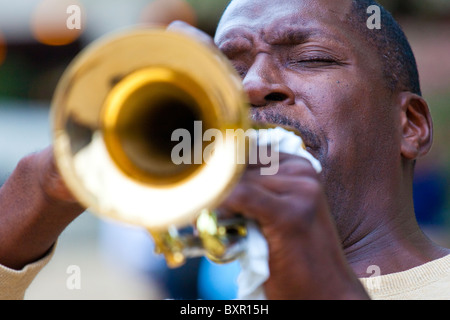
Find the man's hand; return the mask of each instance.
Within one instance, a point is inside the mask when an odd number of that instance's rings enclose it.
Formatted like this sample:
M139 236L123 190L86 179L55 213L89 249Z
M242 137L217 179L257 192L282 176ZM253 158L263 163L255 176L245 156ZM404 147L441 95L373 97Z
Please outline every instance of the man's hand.
M268 243L270 276L265 285L266 294L269 299L347 299L368 298L360 283L347 264L341 248L341 242L334 227L334 223L330 215L326 197L317 173L308 161L302 158L281 153L278 174L269 176L260 174L260 166L250 165L237 186L218 210L228 216L235 212L257 222Z
M48 146L48 148L35 155L39 172L39 182L42 189L47 199L51 202L61 202L67 204L76 204L78 201L72 194L66 186L57 168L52 148Z
M0 264L15 269L19 269L45 255L55 242L62 231L77 217L85 210L74 198L66 187L56 168L51 147L23 158L9 178L0 190Z

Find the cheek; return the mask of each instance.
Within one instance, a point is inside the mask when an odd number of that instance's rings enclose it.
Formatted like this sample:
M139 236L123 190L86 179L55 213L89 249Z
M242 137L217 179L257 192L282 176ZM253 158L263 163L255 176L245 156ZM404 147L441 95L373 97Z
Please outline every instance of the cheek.
M323 77L314 86L312 82L304 86L304 96L305 102L309 107L316 126L326 141L326 149L322 153L325 162L329 162L342 168L354 168L359 166L364 167L366 163L383 155L386 144L392 144L395 126L393 120L392 112L386 102L381 101L379 94L375 92L363 81L352 81L349 75L340 77L328 75Z
M345 79L345 77L337 77L325 76L315 85L306 86L304 98L311 111L317 126L321 131L327 142L328 146L327 153L331 154L343 147L348 148L354 138L367 129L367 127L362 125L367 117L364 105L366 103L359 98L361 91L355 84Z

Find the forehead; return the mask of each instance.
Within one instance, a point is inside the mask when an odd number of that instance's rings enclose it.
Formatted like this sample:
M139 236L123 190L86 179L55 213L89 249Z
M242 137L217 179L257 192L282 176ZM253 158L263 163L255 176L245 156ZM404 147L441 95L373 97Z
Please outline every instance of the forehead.
M233 0L228 7L223 16L219 24L216 35L216 42L223 40L221 37L228 36L233 36L240 31L248 30L246 31L258 32L262 35L268 37L275 36L278 32L295 28L308 28L339 31L339 29L346 27L346 22L350 14L352 6L352 0L282 0L278 1L268 0Z

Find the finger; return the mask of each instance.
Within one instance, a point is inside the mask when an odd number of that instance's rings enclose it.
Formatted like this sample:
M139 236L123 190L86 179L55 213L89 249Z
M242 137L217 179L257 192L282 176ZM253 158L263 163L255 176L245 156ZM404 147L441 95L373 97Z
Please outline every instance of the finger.
M317 179L313 177L305 175L295 176L291 176L287 175L285 176L279 175L269 176L265 176L245 175L241 181L247 184L252 184L257 185L276 195L283 196L295 195L302 196L302 193L307 193L308 189L311 184L319 183Z
M225 212L232 212L235 214L241 214L247 218L258 221L261 226L269 224L273 219L273 215L280 210L283 210L277 198L274 194L262 187L254 184L248 184L240 183L232 192L230 196L224 201L220 207Z
M312 178L318 178L318 174L316 170L308 159L298 156L285 157L280 159L279 169L277 174L284 176L306 176Z
M280 153L279 156L279 160L276 156L271 163L264 165L260 163L250 164L247 166L245 174L251 176L267 176L271 175L292 176L305 176L313 178L318 178L318 174L312 165L310 161L302 157ZM267 174L268 171L264 171L262 170L271 167L270 174Z
M63 201L69 203L78 203L78 201L73 195L66 185L56 165L52 147L48 147L36 155L39 157L38 164L40 169L39 172L39 182L42 189L45 193L48 198L54 200L59 201Z

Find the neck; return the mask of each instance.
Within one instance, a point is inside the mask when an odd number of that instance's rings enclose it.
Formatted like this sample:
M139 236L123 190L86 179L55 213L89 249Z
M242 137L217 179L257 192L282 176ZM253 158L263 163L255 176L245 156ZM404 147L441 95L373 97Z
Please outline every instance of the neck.
M376 199L389 199L383 202L377 201L378 207L373 203L366 203L359 213L363 213L357 225L352 231L342 238L344 251L348 262L358 277L370 277L373 273L373 265L380 271L381 275L404 271L449 254L450 250L440 247L431 241L421 230L415 218L412 194L412 187L407 187L397 193L391 193L383 198L378 194ZM393 190L386 187L384 190Z
M381 228L373 230L360 239L344 249L344 252L350 265L358 277L370 277L372 273L370 266L377 266L382 275L387 274L404 271L441 257L449 253L449 251L436 245L422 232L417 224L411 222L400 226L392 226L389 228Z

